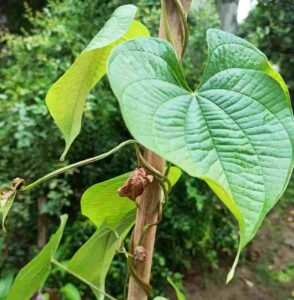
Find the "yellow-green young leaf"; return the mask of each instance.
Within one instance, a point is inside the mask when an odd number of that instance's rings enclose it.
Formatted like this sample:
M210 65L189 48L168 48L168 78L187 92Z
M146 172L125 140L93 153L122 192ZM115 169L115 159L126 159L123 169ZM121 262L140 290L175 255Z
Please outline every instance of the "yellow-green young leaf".
M45 246L39 254L24 267L20 270L7 297L7 300L29 300L38 290L42 285L47 276L48 271L51 263L51 260L54 256L60 242L64 229L67 219L67 215L63 215L61 218L61 223L56 233L52 236L50 240Z
M108 61L108 74L112 88L119 101L124 120L132 135L143 145L180 167L192 176L205 180L208 184L234 215L239 223L240 233L240 247L232 269L227 279L231 280L241 250L251 241L265 216L280 197L288 184L293 166L294 121L286 87L279 75L271 68L265 56L251 44L231 34L216 30L209 30L207 34L209 53L207 66L202 84L196 91L192 91L186 84L174 50L168 42L154 38L139 38L120 45L114 49Z
M120 197L117 192L118 188L122 186L129 177L131 173L127 173L111 179L94 185L87 189L83 195L81 201L81 210L83 215L87 217L98 227L104 222L108 227L113 228L117 225L118 220L125 214L135 208L136 208L136 203L125 197ZM176 167L171 167L169 172L168 179L170 180L172 187L177 182L181 175L181 170Z
M66 71L64 75L59 78L50 89L46 97L46 102L49 110L57 125L63 134L66 142L66 147L61 159L63 160L72 143L79 133L81 128L81 124L82 116L86 99L90 91L104 75L106 71L106 62L111 51L115 46L123 42L137 37L150 35L145 26L139 22L134 20L137 9L134 5L125 5L116 9L112 16L84 50L77 58L70 68Z
M134 208L116 220L116 225L112 228L110 228L104 223L99 227L91 238L77 251L69 262L67 268L79 275L97 287L101 291L105 291L105 279L111 263L116 252L120 248L120 243L126 236L134 224L136 211ZM103 294L93 290L98 300L105 299Z

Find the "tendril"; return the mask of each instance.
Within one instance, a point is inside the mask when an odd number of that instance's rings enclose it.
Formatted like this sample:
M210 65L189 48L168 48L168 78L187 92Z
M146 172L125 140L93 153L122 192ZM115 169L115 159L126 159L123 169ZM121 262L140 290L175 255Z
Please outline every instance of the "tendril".
M54 171L40 178L34 182L28 185L25 185L20 188L19 191L26 191L32 189L36 187L42 183L58 175L66 172L72 169L89 164L90 164L103 159L115 153L125 146L129 145L130 144L138 144L137 140L131 139L126 141L125 141L115 147L107 152L104 153L97 156L80 161L69 165Z

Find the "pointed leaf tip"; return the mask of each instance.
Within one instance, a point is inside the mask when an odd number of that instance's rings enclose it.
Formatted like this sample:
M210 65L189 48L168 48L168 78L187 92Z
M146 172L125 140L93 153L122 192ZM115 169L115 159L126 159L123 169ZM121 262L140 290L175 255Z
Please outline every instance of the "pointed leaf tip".
M227 284L233 279L235 272L236 267L239 261L241 251L242 251L241 247L239 245L239 248L233 264L228 274L227 273L226 284Z

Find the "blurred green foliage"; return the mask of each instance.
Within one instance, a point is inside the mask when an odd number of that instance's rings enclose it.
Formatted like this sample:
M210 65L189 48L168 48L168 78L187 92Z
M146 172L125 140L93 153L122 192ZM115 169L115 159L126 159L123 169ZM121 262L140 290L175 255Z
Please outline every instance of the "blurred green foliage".
M122 120L117 102L110 89L107 79L102 80L89 96L85 109L81 134L74 143L66 161L62 163L58 161L64 145L59 132L48 112L44 101L46 93L50 86L70 65L83 48L96 33L115 8L129 1L109 0L50 0L42 11L33 12L28 5L23 16L27 25L20 35L1 31L0 106L0 186L8 184L13 177L20 176L30 182L50 171L69 163L93 156L108 150L129 137ZM153 284L158 291L162 291L168 285L166 278L170 275L178 285L184 273L195 268L200 273L217 267L219 258L234 256L238 238L235 221L205 184L184 174L174 189L162 222L158 231L153 273ZM49 228L47 236L52 232L51 225L55 228L58 223L58 216L64 213L69 213L70 218L64 233L63 245L59 252L60 259L68 259L89 237L93 232L93 226L80 215L79 201L84 190L91 185L133 169L135 165L135 156L130 146L102 162L84 167L54 179L29 193L21 193L17 198L7 223L8 233L6 237L0 235L0 269L4 278L5 271L19 269L38 251L37 247L40 216L46 216L45 226ZM218 27L219 21L213 1L206 1L205 6L200 6L197 11L192 11L189 17L190 35L189 47L185 55L184 63L190 86L196 86L200 83L207 55L205 37L207 28ZM159 0L140 0L135 2L139 9L139 18L150 30L153 35L157 35L159 23ZM123 257L118 256L112 266L108 279L108 288L114 296L120 295L125 281L126 268ZM83 293L89 292L84 286L57 270L53 270L47 285L60 289L71 280ZM242 34L247 35L262 48L261 38L244 24ZM38 209L38 201L45 199L45 205ZM285 58L272 56L278 63Z

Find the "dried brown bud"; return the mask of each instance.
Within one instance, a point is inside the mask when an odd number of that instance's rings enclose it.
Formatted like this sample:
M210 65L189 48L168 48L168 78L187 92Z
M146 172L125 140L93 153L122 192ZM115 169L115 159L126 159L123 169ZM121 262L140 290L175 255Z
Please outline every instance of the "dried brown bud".
M23 181L25 180L19 177L17 177L13 179L12 182L12 186L17 189L17 190L21 188L21 186L23 186L25 182Z
M133 201L144 192L145 188L153 181L153 177L152 175L148 175L146 171L142 166L141 168L137 168L130 176L124 184L124 185L117 190L118 194L122 197L127 197Z
M146 249L142 246L137 246L134 251L134 257L136 261L142 262L146 261L147 255Z

